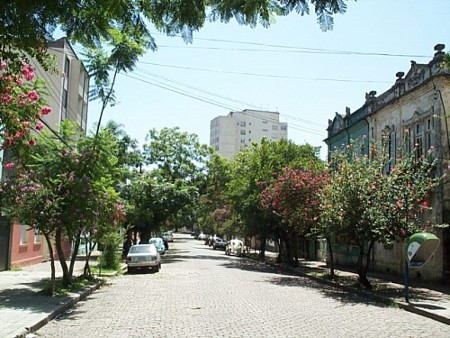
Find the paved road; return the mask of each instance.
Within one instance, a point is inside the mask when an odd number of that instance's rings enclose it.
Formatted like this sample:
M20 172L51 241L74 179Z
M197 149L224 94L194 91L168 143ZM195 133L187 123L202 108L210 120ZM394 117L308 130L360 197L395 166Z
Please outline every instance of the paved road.
M176 234L175 241L164 258L160 273L148 273L126 274L112 280L111 285L98 290L85 301L77 304L71 311L60 318L51 322L36 333L41 337L244 337L450 337L450 326L396 308L388 307L324 286L305 278L290 275L250 260L225 256L223 251L215 251L187 235Z

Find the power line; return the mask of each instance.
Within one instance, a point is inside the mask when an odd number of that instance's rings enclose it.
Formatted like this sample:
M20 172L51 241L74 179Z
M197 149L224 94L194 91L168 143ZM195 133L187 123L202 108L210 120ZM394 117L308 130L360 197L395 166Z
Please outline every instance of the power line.
M383 53L361 52L323 50L287 50L267 49L245 48L231 48L215 47L193 46L185 46L163 45L159 45L158 48L188 49L211 50L226 51L247 52L270 53L282 53L305 54L311 54L334 55L342 55L365 56L378 56L391 57L414 58L426 58L430 56L418 55L396 54Z
M242 108L231 107L216 100L212 100L204 97L194 95L183 90L156 80L153 82L136 77L125 75L136 80L142 81L148 84L164 89L207 103L230 110L238 111ZM257 111L259 107L255 105L214 93L189 85L168 78L151 72L147 70L136 67L137 71L153 77L161 79L170 83L185 87L199 92L235 103L241 104L247 107L254 107ZM323 135L320 131L306 127L290 122L288 126L292 129L322 136ZM282 113L279 113L283 116L285 116L291 119L295 119L301 122L312 124L317 126L321 126L310 121ZM286 77L274 75L267 75L233 72L228 72L231 73L242 75L268 76L286 78ZM196 68L172 66L172 67L196 70ZM244 114L258 118L261 118L259 116L253 115L246 112ZM352 80L348 80L330 79L332 80L353 82ZM141 61L142 64L160 65ZM279 120L272 120L268 119L272 122L279 123ZM212 71L216 72L218 71L203 69L197 69L200 70ZM356 82L373 82L371 81L353 81ZM161 65L162 66L171 67L171 65Z
M269 44L263 43L242 41L210 38L197 38L195 40L224 43L237 44L275 48L281 48L282 50L252 49L240 49L238 48L232 49L189 46L174 46L158 45L158 48L162 47L165 48L182 48L205 49L218 49L225 50L248 51L262 52L266 51L273 52L285 52L306 53L321 54L344 55L372 56L414 58L429 58L429 55L401 54L397 53L375 52L368 52L345 50L338 50L317 48L303 47L284 45ZM165 35L160 33L153 33L157 35ZM175 36L181 37L181 35L177 35Z
M146 70L138 68L135 69L147 75L158 78L162 79L170 83L173 83L205 94L218 97L219 98L224 99L231 102L245 105L250 106L257 108L257 106L232 98L221 95L205 90L199 88L188 84L182 83L182 82L167 78L158 74L152 73Z
M126 74L122 74L122 75L157 87L177 93L181 95L185 96L213 105L232 111L237 111L242 109L239 108L237 109L223 104L215 100L207 99L202 97L196 96L179 89L166 84L159 84L137 77ZM293 124L289 124L289 128L292 129L308 133L317 135L322 136L323 134L318 131L303 127ZM242 113L259 119L264 120L270 121L275 123L279 123L279 121L274 119L267 118L263 118L254 114L247 112L240 112Z
M178 69L191 70L209 72L230 74L251 76L262 77L278 78L283 79L302 80L321 81L343 82L358 83L392 83L388 81L360 80L342 79L328 78L308 77L288 76L284 75L268 74L263 74L244 72L229 71L219 70L204 68L191 67L183 66L171 65L167 65L156 63L141 61L138 63L151 65L161 67L173 68Z
M172 80L166 77L161 76L144 70L141 70L137 68L137 69L146 74L153 77L161 78L170 83L174 83L180 86L186 87L200 92L211 96L215 96L222 99L236 103L242 104L247 107L252 107L257 108L254 110L259 110L258 106L224 96L208 91L203 90L193 86L177 81ZM289 115L285 114L280 114L291 118L296 119L302 122L307 123L313 124L318 126L322 125L315 124L309 121ZM291 123L290 122L290 126L297 126L304 129L305 131L309 131L314 133L318 133L319 131L309 128ZM280 122L275 120L274 120L271 122Z
M219 107L233 110L233 108L231 108L220 103L215 101L202 98L186 93L184 93L179 90L171 88L170 87L166 85L162 85L155 83L136 77L126 74L121 74L121 75L140 81L151 85L157 87L173 92L177 93L181 95L189 97L203 102L218 106Z

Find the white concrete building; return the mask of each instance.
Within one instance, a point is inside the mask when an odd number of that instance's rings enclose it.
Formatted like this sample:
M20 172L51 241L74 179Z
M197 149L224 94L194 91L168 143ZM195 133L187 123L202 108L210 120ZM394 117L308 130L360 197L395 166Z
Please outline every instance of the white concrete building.
M236 156L238 152L250 147L253 142L259 143L264 138L269 140L278 141L283 138L287 140L287 123L279 122L279 112L262 111L246 109L240 112L231 112L225 116L219 116L212 120L210 126L210 145L220 154L226 158L230 159Z
M47 94L45 98L48 104L52 109L51 113L44 117L45 122L53 129L57 130L61 122L67 119L78 123L85 132L87 128L89 82L89 76L87 71L83 64L78 58L66 37L49 43L48 53L55 56L55 62L56 72L45 71L38 63L32 64L38 77L43 80Z

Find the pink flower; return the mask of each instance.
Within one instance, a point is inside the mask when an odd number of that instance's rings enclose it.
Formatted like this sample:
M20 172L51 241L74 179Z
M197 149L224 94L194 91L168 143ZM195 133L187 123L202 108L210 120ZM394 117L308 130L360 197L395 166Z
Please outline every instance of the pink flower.
M29 81L33 79L35 75L33 67L30 65L24 65L22 69L22 73L28 82Z
M43 106L41 109L41 113L44 115L48 115L52 110L53 109L47 106Z
M0 70L5 70L7 65L5 61L1 61L0 66Z
M2 101L9 104L13 102L13 101L12 97L8 94L4 94L2 98Z
M7 163L3 166L7 169L12 169L14 167L14 163L12 162L8 162L10 163Z
M39 95L35 92L37 91L30 91L28 94L28 101L30 102L34 102L38 100L39 100Z
M36 123L35 129L39 131L41 131L44 127L44 126L41 122L37 122L39 123Z
M25 77L27 81L28 81L32 80L35 76L35 73L34 72L30 72L26 74L25 73Z
M24 121L20 123L25 127L29 127L30 126L30 122L28 121Z
M34 146L36 143L34 139L32 139L28 142L29 146Z

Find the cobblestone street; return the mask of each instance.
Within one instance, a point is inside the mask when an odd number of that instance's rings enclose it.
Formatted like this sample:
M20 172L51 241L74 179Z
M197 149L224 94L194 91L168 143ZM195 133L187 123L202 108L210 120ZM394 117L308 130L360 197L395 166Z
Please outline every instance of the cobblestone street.
M144 272L124 275L111 280L111 285L102 288L78 304L62 317L52 321L35 333L40 337L377 337L450 337L450 326L393 307L389 307L315 282L307 278L294 276L248 259L226 256L223 251L216 251L187 235L176 234L174 243L170 243L170 250L164 257L160 273Z

